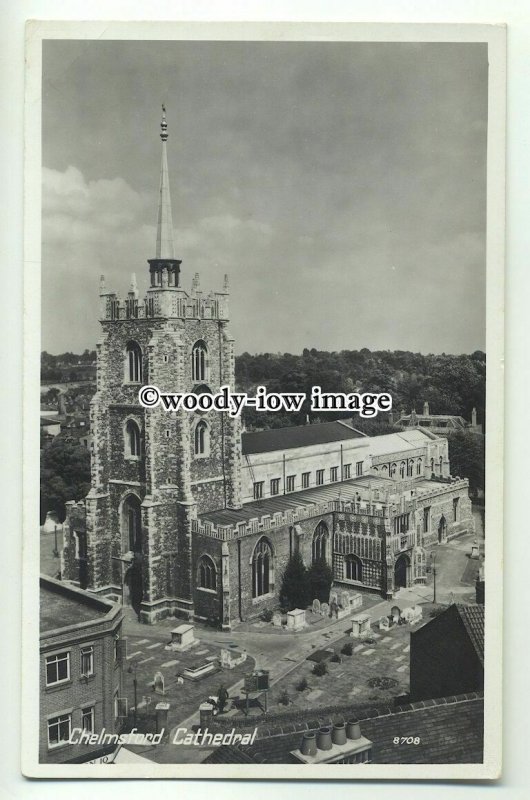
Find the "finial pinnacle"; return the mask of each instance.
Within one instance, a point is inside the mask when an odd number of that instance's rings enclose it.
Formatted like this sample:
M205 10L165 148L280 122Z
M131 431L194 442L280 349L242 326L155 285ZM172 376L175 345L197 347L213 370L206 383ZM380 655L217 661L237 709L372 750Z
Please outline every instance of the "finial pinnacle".
M166 142L168 138L167 127L166 115L166 111L165 104L162 104L162 109L161 130L160 137L163 142Z

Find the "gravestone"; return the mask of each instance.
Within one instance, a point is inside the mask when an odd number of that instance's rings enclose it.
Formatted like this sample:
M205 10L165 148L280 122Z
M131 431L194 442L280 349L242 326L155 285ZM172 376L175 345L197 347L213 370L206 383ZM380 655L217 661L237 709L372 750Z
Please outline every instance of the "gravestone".
M390 630L390 621L388 617L384 616L379 619L378 624L379 630L386 631Z
M328 616L329 614L329 605L326 603L322 603L320 612L322 616Z
M353 594L350 594L349 599L350 606L351 610L362 608L363 604L363 598L361 592L357 592Z
M321 605L319 600L318 599L314 599L312 605L312 612L316 614L320 614L321 609Z
M162 672L159 671L155 673L153 685L155 694L165 695L165 685L164 676Z
M329 603L330 607L333 603L338 603L338 592L333 590L330 593L329 599Z
M395 606L391 608L390 614L392 618L392 620L396 625L399 621L401 616L401 609L397 606Z
M341 605L343 609L349 609L350 605L350 596L348 592L346 591L342 591L340 595L340 605Z
M277 612L273 614L272 622L274 627L278 627L281 628L283 624L282 619L282 615Z
M353 638L360 639L368 635L370 631L370 625L371 619L369 615L365 614L358 614L352 618L352 629L350 635Z
M171 640L170 644L166 645L166 650L182 651L190 648L199 643L199 640L194 638L194 626L189 624L182 624L171 630Z
M423 612L420 606L412 606L404 609L402 613L402 617L408 624L412 625L416 624L422 620L423 616Z
M293 631L297 631L302 629L306 626L305 609L295 609L288 612L287 615L287 630Z

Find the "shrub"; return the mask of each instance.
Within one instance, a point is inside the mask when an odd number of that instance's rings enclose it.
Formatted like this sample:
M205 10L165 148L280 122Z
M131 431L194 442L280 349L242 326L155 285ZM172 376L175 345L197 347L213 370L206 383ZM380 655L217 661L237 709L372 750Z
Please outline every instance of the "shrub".
M309 686L307 679L304 677L296 684L295 689L300 692L302 692L306 690Z
M311 600L317 598L321 602L328 602L331 587L333 579L333 574L331 568L324 559L319 559L312 564L308 570L309 592Z
M323 662L316 663L314 666L312 671L314 675L318 676L319 677L324 675L328 672L326 663L322 661Z
M353 654L353 644L350 642L346 642L343 646L341 650L341 653L345 655L350 656Z
M298 608L305 609L310 601L309 584L307 570L300 553L296 551L289 560L282 576L282 580L280 592L280 602L283 607L287 607L289 611Z
M382 690L393 688L398 685L398 681L393 678L385 676L377 677L370 678L367 683L370 688L384 689Z
M290 697L287 691L283 690L280 694L278 698L278 703L286 706L289 705L290 701Z
M267 622L271 622L273 618L274 614L274 612L270 609L266 609L261 613L260 618L262 621Z

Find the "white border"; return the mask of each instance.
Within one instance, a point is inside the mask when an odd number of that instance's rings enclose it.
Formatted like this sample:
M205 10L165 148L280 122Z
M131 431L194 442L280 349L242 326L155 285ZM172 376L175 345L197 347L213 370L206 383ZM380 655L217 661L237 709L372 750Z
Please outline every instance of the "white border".
M496 779L500 770L500 748L502 593L502 576L498 566L502 561L503 321L504 197L505 30L502 26L400 25L353 25L349 23L214 23L32 22L27 29L27 49L25 195L26 224L24 314L25 323L24 386L24 468L23 673L23 740L22 761L24 774L37 777L148 777L297 778L318 779L343 778ZM38 420L40 345L40 202L41 38L116 39L200 39L235 40L249 38L264 40L437 41L488 41L489 47L490 80L489 91L488 163L487 354L487 527L489 535L486 565L487 597L496 599L487 601L485 736L484 765L363 765L362 772L346 765L305 767L301 776L299 767L292 765L247 766L201 765L113 765L112 770L104 766L38 764L38 647L38 593L37 588L38 562L35 545L35 520L38 514Z

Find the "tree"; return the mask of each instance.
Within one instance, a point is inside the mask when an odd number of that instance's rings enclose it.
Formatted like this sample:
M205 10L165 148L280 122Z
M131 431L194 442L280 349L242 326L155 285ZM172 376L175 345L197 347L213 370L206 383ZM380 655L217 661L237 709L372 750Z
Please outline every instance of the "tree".
M80 500L87 494L90 488L90 456L88 450L70 437L61 435L54 438L51 443L42 450L41 455L41 523L43 523L48 511L55 511L58 515L59 520L63 521L65 517L65 502L71 500Z
M469 431L458 431L448 437L451 474L455 476L468 478L472 494L476 494L478 490L484 491L485 485L485 441L483 436Z
M331 569L325 559L317 559L311 566L308 571L309 594L311 599L317 599L321 602L328 602L331 587L333 579L333 574Z
M307 570L300 554L297 550L290 558L283 572L280 594L280 600L281 606L291 610L298 608L306 608L310 601L309 592L309 583Z

